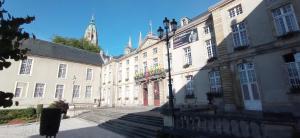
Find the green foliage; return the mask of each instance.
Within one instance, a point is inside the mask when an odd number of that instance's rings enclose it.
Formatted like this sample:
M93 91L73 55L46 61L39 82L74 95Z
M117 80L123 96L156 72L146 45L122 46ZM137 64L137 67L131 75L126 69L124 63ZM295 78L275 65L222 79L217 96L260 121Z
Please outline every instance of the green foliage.
M90 43L84 39L82 38L80 39L70 38L59 36L54 36L52 40L52 42L65 45L70 46L71 46L81 49L92 52L98 53L100 52L100 48L97 46Z
M25 54L26 54L29 49L20 49L20 46L22 41L27 39L30 37L29 33L25 32L21 26L21 25L30 23L36 18L28 16L24 18L17 18L11 15L4 9L3 8L4 0L0 0L0 52L0 70L3 70L3 68L8 68L11 64L12 63L6 60L10 59L14 59L15 61L22 60L27 58Z
M37 114L41 114L41 113L43 109L43 104L39 104L38 103L37 108L36 110Z
M12 100L14 95L11 93L7 93L0 91L0 107L4 107L4 108L12 106L13 102Z
M25 109L14 109L4 110L0 110L0 124L6 123L10 121L11 120L16 119L31 120L35 118L36 118L36 110L33 108L29 108Z

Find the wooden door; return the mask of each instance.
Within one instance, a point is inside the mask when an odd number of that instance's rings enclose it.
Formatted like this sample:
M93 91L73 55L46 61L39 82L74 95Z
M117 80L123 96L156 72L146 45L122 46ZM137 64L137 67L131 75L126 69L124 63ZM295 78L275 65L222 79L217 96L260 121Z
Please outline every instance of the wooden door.
M159 86L159 82L157 81L155 81L153 87L154 85L153 91L154 89L153 93L154 91L154 105L156 106L160 106L160 97Z
M144 106L148 106L148 88L147 84L143 84L143 100Z

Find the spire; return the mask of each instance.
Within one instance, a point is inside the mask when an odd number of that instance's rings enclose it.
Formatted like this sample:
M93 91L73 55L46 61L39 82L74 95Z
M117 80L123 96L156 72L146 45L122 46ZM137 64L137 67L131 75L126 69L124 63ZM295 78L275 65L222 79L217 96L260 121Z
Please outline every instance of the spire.
M152 21L150 19L149 24L150 30L149 35L152 35L153 34L152 25Z
M95 23L95 20L94 13L91 18L91 19L90 23L93 24Z
M129 36L128 47L131 48L132 48L132 45L131 36Z
M140 46L142 43L142 33L140 31L139 36L139 41L138 45Z

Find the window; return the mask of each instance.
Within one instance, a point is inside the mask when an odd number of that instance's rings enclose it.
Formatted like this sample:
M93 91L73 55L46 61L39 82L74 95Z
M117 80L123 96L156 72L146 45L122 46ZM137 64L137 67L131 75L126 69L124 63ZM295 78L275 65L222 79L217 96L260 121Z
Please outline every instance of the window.
M157 48L153 48L153 54L157 54Z
M138 72L138 65L135 65L134 70L135 70L135 74L139 73Z
M187 81L186 86L186 95L189 96L193 95L193 89L194 91L193 84L193 76L191 75L187 76L186 77Z
M145 62L147 61L143 62L144 72L146 72L147 68L147 62Z
M129 68L126 68L126 79L128 82L129 76Z
M28 59L30 58L24 60L23 59L21 63L20 74L30 74L31 72L32 63L33 59Z
M24 89L25 91L27 88L27 83L19 82L17 82L15 91L14 96L15 97L21 97L21 95Z
M118 75L119 81L123 80L122 79L122 70L119 70Z
M147 52L145 52L144 54L143 52L143 57L146 58L147 56Z
M79 96L80 86L78 85L73 85L73 98L79 98L80 94Z
M125 100L129 100L128 93L130 92L129 87L130 86L125 86L125 93L124 97L125 95Z
M138 57L137 55L134 59L137 64L138 61Z
M192 58L191 51L190 47L186 47L188 48L184 48L185 56L185 64L192 65Z
M293 8L291 4L287 4L289 5L285 5L273 10L272 9L272 13L274 20L275 26L277 31L277 35L280 36L288 33L291 32L299 30L299 29L295 15Z
M213 30L213 29L212 25L208 25L204 27L204 33L207 34L211 33Z
M158 67L158 58L154 58L153 61L153 67Z
M243 13L243 10L241 4L233 8L229 9L229 14L231 18L232 18Z
M66 74L66 70L67 66L66 64L61 64L59 65L58 78L65 78Z
M249 44L247 34L246 28L246 24L243 20L243 22L241 22L237 24L231 26L232 30L233 40L235 48L236 47L248 46Z
M213 92L221 92L221 85L220 72L218 71L211 71L213 72L209 72L209 77L210 87L210 91Z
M129 63L129 60L126 60L126 64L129 65L130 61Z
M55 98L62 99L62 97L64 89L64 85L58 85L60 84L56 85L56 87Z
M86 80L92 80L92 76L93 72L92 69L89 68L87 69Z
M118 87L118 100L121 100L122 94L122 87Z
M86 86L85 97L86 98L90 98L91 96L91 94L92 86Z
M112 76L110 71L108 77L108 82L110 83L112 79Z
M216 49L215 42L211 39L206 41L205 41L207 49L208 55L209 58L216 57Z
M34 98L38 98L43 97L43 95L45 88L45 84L41 83L36 83L34 94Z
M291 88L300 88L300 53L295 53L297 54L288 54L284 56L287 68L289 79L289 83Z

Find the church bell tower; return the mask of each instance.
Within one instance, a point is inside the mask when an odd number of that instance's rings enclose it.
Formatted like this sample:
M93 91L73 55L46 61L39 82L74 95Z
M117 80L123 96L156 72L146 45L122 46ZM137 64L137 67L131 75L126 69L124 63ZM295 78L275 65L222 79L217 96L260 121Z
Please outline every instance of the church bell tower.
M95 19L93 15L91 19L91 20L85 32L84 39L88 41L92 44L96 46L98 46L98 36L96 27L95 23Z

